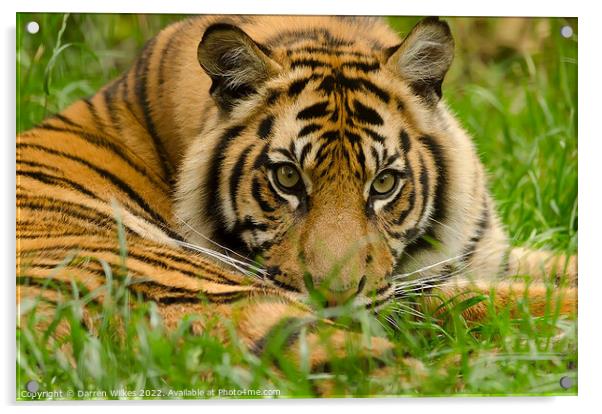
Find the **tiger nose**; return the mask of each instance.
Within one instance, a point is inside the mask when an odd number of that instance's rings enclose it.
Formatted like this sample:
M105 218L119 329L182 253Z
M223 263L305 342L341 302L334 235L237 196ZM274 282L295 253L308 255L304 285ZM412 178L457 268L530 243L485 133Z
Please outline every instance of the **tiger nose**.
M365 286L366 282L366 278L364 275L357 286L346 289L339 289L332 287L330 287L324 290L324 296L328 305L328 306L332 307L345 304L351 300L356 296L361 293Z

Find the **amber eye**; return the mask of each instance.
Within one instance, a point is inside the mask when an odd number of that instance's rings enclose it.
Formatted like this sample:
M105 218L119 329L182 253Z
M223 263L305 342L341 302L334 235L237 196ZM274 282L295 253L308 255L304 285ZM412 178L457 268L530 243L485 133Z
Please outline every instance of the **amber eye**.
M284 164L277 167L275 173L276 180L279 186L280 186L284 189L293 189L300 181L300 175L297 169L291 165L287 164Z
M394 190L396 186L398 180L398 176L393 173L389 171L384 171L376 177L372 184L372 193L378 196L383 196L388 194Z

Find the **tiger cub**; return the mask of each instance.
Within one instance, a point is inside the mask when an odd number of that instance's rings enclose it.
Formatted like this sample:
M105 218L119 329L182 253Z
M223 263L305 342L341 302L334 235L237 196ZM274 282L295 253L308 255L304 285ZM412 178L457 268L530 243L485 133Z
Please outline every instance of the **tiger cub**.
M547 294L544 286L514 282L509 276L527 273L540 280L565 273L570 283L576 283L576 259L518 249L511 250L487 188L486 175L471 140L442 100L442 83L454 55L454 43L448 24L434 17L421 21L402 41L383 19L356 17L248 16L199 16L173 24L150 40L130 70L89 98L81 100L17 138L17 256L18 300L42 296L49 315L66 293L44 288L49 278L68 289L73 279L91 291L105 284L105 262L116 271L124 266L134 282L129 289L157 304L168 326L174 326L187 314L198 314L233 320L243 341L258 353L274 328L283 322L313 317L316 296L320 306L352 305L377 310L411 292L436 289L447 296L496 288L496 306L512 308L514 298L528 292L535 313L542 313ZM559 300L563 313L575 312L575 288L569 286ZM308 331L314 364L326 358L315 331ZM333 327L335 347L341 355L353 333ZM128 251L125 259L118 244L116 216L123 227ZM389 346L386 340L374 337L367 350L378 353ZM465 312L469 318L480 318L486 309L476 307ZM93 310L85 310L84 322L94 326ZM93 257L99 260L65 260L69 256ZM225 336L225 327L218 324L217 334ZM194 329L205 329L200 321Z

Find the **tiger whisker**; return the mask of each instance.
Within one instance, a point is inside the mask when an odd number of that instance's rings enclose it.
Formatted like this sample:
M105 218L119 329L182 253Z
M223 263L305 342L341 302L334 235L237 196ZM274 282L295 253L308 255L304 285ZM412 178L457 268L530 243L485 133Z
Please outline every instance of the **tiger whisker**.
M487 249L476 249L474 251L455 256L427 266L421 268L411 272L402 274L395 275L391 278L395 281L402 279L406 279L413 275L417 273L423 272L446 263L461 259L471 254L480 253ZM486 266L485 265L475 266L474 265L471 267L470 263L464 263L461 267L457 269L452 272L445 275L445 278L448 279L464 272L466 269L471 268L471 271L476 271ZM497 250L490 250L488 257L500 252ZM416 279L419 283L429 279L427 278L420 278ZM404 286L404 284L409 282L401 282L399 283L395 283L399 286ZM433 277L438 277L441 275L436 275Z
M212 255L212 257L218 257L228 261L229 262L250 267L261 271L262 269L254 265L254 264L235 259L220 252L214 250L199 246L186 242L178 241L174 241L179 245L204 253Z
M248 260L248 258L233 250L216 242L199 231L192 226L174 212L174 216L179 220L187 227L196 234L204 239L209 242L226 251L228 251L241 258L245 260Z
M425 277L396 283L395 287L405 287L422 284L432 281L443 280L447 279L447 275L436 274L434 275Z
M396 330L400 330L400 328L396 321L390 316L386 316L385 318L390 324L394 326Z
M393 280L404 279L409 277L417 273L423 272L425 271L450 262L458 259L462 257L462 255L452 257L430 265L425 266L421 268L411 272L399 274L392 276Z
M231 266L242 273L246 275L258 277L258 273L263 276L267 273L266 270L252 264L248 263L232 258L214 250L194 245L190 243L174 240L177 245L187 248L205 255Z
M405 305L401 303L396 303L394 307L392 308L398 311L402 310L404 313L411 314L411 315L423 318L426 316L421 312L407 305Z
M395 293L402 293L406 294L414 292L421 291L427 289L433 289L439 287L443 285L443 283L439 283L441 284L426 284L419 286L414 287L410 289L403 289Z

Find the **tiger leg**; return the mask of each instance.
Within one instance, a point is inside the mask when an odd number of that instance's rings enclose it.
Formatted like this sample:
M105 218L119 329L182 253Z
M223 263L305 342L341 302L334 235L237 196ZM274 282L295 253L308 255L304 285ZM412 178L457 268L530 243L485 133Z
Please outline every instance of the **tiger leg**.
M238 339L255 355L264 356L275 361L281 357L287 358L298 366L305 366L311 371L321 369L334 359L345 359L352 350L355 357L384 359L392 348L392 344L383 337L369 336L339 328L330 321L319 318L304 305L274 296L261 295L235 304L208 306L203 304L187 305L176 304L160 306L160 312L169 329L173 329L185 316L203 315L204 318L196 319L191 326L194 333L201 334L207 330L207 321L212 319L218 323L212 326L212 333L221 338L225 344Z
M492 315L491 311L498 312L507 310L513 318L519 317L527 313L533 316L543 316L547 314L553 314L557 312L574 319L577 315L577 288L572 286L555 286L538 281L533 282L517 281L481 281L473 282L464 280L451 282L438 287L422 298L420 303L435 314L440 313L458 303L482 296L483 300L463 310L462 315L467 321L478 322Z
M577 255L571 255L557 254L543 250L534 250L526 248L513 248L510 252L508 259L508 275L527 275L536 280L548 280L557 282L563 280L570 285L577 285L578 272L577 271Z
M166 329L170 331L177 329L185 318L192 317L190 327L193 334L208 334L219 338L224 344L239 340L251 352L258 356L267 356L276 363L279 356L287 358L298 366L306 366L310 371L321 370L334 359L345 359L351 351L353 356L371 360L385 357L392 346L386 339L375 336L367 336L337 327L332 322L318 318L308 307L280 294L279 290L262 286L217 286L215 282L200 278L192 278L175 270L155 269L152 279L145 275L147 265L127 258L126 264L131 278L129 289L136 295L155 303ZM36 322L32 329L45 335L52 328L52 339L68 344L71 325L57 317L56 309L74 299L74 295L70 288L70 281L77 280L82 292L94 292L94 302L86 306L74 302L74 306L81 310L81 324L94 335L98 330L98 325L103 319L102 311L103 303L110 299L105 293L118 287L116 281L111 289L107 288L98 262L92 261L84 262L76 261L59 269L43 267L43 256L38 256L37 261L29 262L27 268L22 271L17 299L20 304L25 300L39 301L35 311ZM96 252L97 258L117 267L120 259L111 254ZM212 263L201 263L206 259L188 256L187 259L207 269L216 268ZM20 326L29 326L28 312L19 314L21 319ZM123 321L117 320L114 325L117 333L123 333ZM227 270L222 270L222 277L240 278L235 273L227 276ZM176 249L170 249L171 254L183 254ZM43 286L49 279L52 283L52 288ZM163 246L160 250L167 255L169 249ZM59 327L52 327L54 321L59 321ZM59 284L65 292L56 291ZM161 286L166 282L170 282L170 286ZM65 354L70 354L68 349L64 348Z

